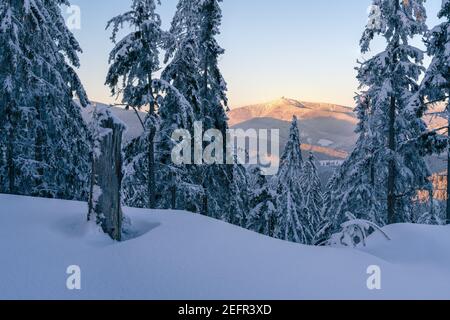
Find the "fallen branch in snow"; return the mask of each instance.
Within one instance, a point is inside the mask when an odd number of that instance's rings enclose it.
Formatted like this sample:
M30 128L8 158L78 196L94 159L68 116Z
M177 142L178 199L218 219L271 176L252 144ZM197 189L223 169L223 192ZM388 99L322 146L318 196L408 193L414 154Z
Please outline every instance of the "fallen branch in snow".
M351 246L356 247L362 243L363 246L366 246L366 239L373 233L378 232L381 234L389 241L391 240L389 236L377 225L369 221L357 219L350 213L346 213L346 215L349 220L341 225L342 231L331 236L327 243L329 246L342 247L347 247Z

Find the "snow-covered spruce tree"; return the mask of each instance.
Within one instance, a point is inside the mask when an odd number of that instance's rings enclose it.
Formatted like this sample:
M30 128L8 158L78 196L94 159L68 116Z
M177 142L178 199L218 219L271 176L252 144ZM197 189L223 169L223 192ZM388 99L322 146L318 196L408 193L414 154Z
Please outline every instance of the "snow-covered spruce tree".
M450 89L450 2L449 0L442 0L442 8L438 14L439 18L444 19L444 21L427 33L425 40L428 50L428 54L432 57L432 61L426 73L422 83L420 93L428 98L428 103L424 105L423 101L417 105L420 107L418 112L425 112L429 103L446 102L447 105L443 116L449 120L449 125L447 129L448 138L450 139L450 107L449 103ZM450 225L450 182L447 185L447 196L446 219ZM448 163L447 172L450 172L450 144L447 150L448 157Z
M175 129L187 129L193 137L194 121L201 116L201 107L199 94L200 84L200 76L198 52L199 45L198 40L198 33L199 25L198 20L199 0L179 0L177 10L173 19L169 35L166 40L165 45L167 50L165 60L168 64L162 73L162 79L173 85L186 99L191 106L187 109L181 109L177 97L169 94L163 107L159 110L161 121L158 141L159 159L161 167L158 177L158 189L160 196L158 207L167 208L182 209L201 213L203 190L200 184L199 171L196 166L188 165L174 166L171 159L171 152L174 146L171 136Z
M200 84L201 80L201 74L199 58L199 0L179 0L176 13L173 19L169 35L166 39L165 43L166 53L165 62L169 63L162 74L162 79L172 83L191 105L195 116L201 118Z
M227 87L218 65L218 59L224 52L217 42L216 37L220 32L220 28L222 16L220 5L221 0L200 0L199 19L200 28L199 31L199 62L202 75L200 94L205 128L213 128L222 131L224 138L228 128L226 112L228 109L228 100L226 95Z
M359 121L356 131L359 137L354 150L334 175L327 186L327 192L324 209L328 226L328 230L320 230L328 234L316 235L322 240L326 240L334 233L338 232L341 226L347 219L347 213L349 212L358 219L367 220L382 226L386 224L386 219L385 215L386 209L383 197L386 193L385 189L378 187L384 184L383 175L377 173L376 169L379 159L379 153L376 151L383 147L383 142L378 139L380 135L372 134L369 123L376 118L371 116L370 104L366 96L363 94L356 97L357 106L355 110Z
M275 236L283 240L306 244L310 244L315 236L308 227L309 221L303 216L304 208L304 198L302 182L303 174L303 160L301 150L300 134L299 132L297 119L294 115L290 130L290 136L280 161L280 166L278 174L276 178L277 202L277 215L279 218L279 222L275 232Z
M177 165L173 162L172 155L172 151L178 142L172 139L172 135L175 131L180 129L191 130L194 125L194 113L191 105L179 91L173 86L177 84L177 80L174 80L172 85L167 82L165 87L160 89L166 93L159 104L158 115L160 119L160 123L157 134L157 150L156 161L158 170L157 173L157 207L165 209L176 209L197 212L201 212L201 199L203 192L201 186L195 184L196 177L191 166L184 164Z
M418 224L437 225L446 225L446 213L445 202L437 200L432 197L433 193L431 191L430 193L428 201L418 201L418 204L414 208L414 215Z
M217 42L216 37L220 32L220 27L222 16L220 5L221 0L200 0L199 17L199 42L199 62L201 74L200 89L201 117L197 119L202 121L205 130L214 129L221 131L223 137L226 137L228 128L226 112L228 109L228 103L226 95L227 87L218 65L218 59L224 52ZM217 164L213 165L205 165L202 169L202 185L205 191L203 206L203 213L211 217L220 218L223 216L224 209L229 206L232 195L231 189L232 189L231 183L233 178L233 167L230 165L224 165ZM224 143L223 153L227 153L226 143Z
M308 160L304 164L302 180L304 199L303 198L304 206L302 215L302 219L305 219L308 223L309 232L315 236L319 230L323 219L322 216L322 212L324 204L321 182L318 175L316 164L316 160L312 152L309 155Z
M236 159L236 163L230 167L232 168L232 180L229 182L230 190L228 190L229 196L230 196L228 205L223 208L222 220L229 223L246 228L247 226L249 206L249 196L248 183L249 177L247 171L245 167L237 163Z
M268 181L267 177L261 174L261 171L258 167L255 172L252 172L256 179L255 183L251 185L249 200L249 204L250 210L248 216L247 229L272 237L274 237L278 223L278 219L276 207L276 202L277 196L272 184Z
M144 122L144 133L130 144L125 150L125 157L124 164L126 169L123 183L124 195L124 201L131 206L152 208L156 207L157 194L156 179L155 139L159 124L159 120L157 116L158 98L159 93L157 87L158 83L155 79L155 74L160 68L159 56L165 34L162 29L160 16L156 12L156 0L132 0L131 10L108 21L107 29L112 27L112 41L116 44L109 57L110 66L107 77L106 83L111 89L113 95L121 95L122 102L129 107L138 109L147 108L148 113ZM127 23L133 30L117 42L118 32Z
M81 50L77 42L67 27L61 13L61 5L69 5L66 0L52 1L5 1L0 1L0 47L2 51L0 58L0 97L1 103L0 122L2 129L0 148L2 156L0 178L0 192L70 199L86 199L88 188L89 154L88 132L80 113L79 106L73 102L74 93L78 96L82 105L87 105L87 98L83 88L73 68L79 66L78 54Z
M422 35L426 30L426 13L423 0L374 0L372 4L379 9L380 15L374 23L369 23L364 32L361 42L362 53L367 53L371 42L377 34L385 38L387 45L385 50L360 65L358 72L358 79L368 101L370 110L369 114L370 138L378 158L374 166L377 181L382 181L385 188L384 197L377 197L381 201L386 201L386 219L389 224L399 222L411 221L411 214L414 197L419 189L427 189L431 187L428 178L430 174L424 158L424 149L419 139L426 131L426 127L418 114L409 112L408 105L418 89L418 78L424 70L422 63L424 56L423 52L417 48L409 44L410 39L417 35Z

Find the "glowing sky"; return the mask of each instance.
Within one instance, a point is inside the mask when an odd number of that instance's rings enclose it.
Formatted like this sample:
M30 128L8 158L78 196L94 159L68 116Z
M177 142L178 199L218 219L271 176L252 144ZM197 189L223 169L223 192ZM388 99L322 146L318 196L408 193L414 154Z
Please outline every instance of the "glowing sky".
M354 94L357 88L355 73L356 60L361 57L358 46L359 40L367 20L367 9L372 2L368 0L276 0L224 0L222 34L219 38L220 44L227 50L220 62L223 73L228 83L230 104L234 107L273 100L283 96L307 101L328 102L352 106ZM110 32L105 30L106 23L112 17L129 9L130 0L72 0L71 3L81 8L81 29L74 32L84 51L81 60L82 66L79 73L91 100L112 103L108 87L103 86L108 66L108 54L112 47L110 40ZM162 6L158 8L165 28L169 25L177 0L162 0ZM442 0L427 0L430 27L437 23L436 15Z

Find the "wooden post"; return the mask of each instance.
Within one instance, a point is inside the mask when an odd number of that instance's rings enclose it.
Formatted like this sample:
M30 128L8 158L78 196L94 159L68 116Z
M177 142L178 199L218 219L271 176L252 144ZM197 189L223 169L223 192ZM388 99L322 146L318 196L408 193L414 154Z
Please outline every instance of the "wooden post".
M89 211L88 220L95 218L97 223L102 227L103 231L109 235L114 240L121 241L122 233L122 221L123 217L121 205L122 159L122 135L125 129L125 125L121 121L114 117L109 109L105 107L96 107L93 117L92 130L94 144L93 149L92 165L91 188L89 200Z

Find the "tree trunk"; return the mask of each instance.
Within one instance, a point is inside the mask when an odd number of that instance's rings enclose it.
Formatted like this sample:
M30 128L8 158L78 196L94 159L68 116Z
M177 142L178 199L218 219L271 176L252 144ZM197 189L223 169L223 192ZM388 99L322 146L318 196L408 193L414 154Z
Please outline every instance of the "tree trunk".
M208 94L208 76L209 78L208 69L208 59L206 54L205 54L203 82L202 110L203 114L202 115L202 121L206 120L206 115L209 115L208 112L209 111L205 105L207 100ZM208 199L208 193L206 184L203 181L202 185L204 193L203 195L202 204L203 209L202 210L203 215L208 216L209 216ZM211 165L206 165L205 169L209 172L209 166ZM207 176L208 172L203 172L203 177ZM205 130L211 129L208 127ZM207 125L209 126L209 122Z
M36 195L47 197L49 195L47 190L39 190L39 186L43 184L45 179L44 174L44 163L43 165L44 159L44 133L42 127L43 118L42 115L42 110L43 104L38 96L36 99L36 122L38 126L37 128L35 140L35 160L38 165L38 169L37 170L38 176L36 184L37 190L40 193Z
M206 55L205 57L204 65L204 69L203 90L203 99L202 104L206 102L207 101L208 91L208 76L209 78L208 69L208 59ZM203 105L203 111L205 114L205 109ZM207 129L209 129L208 127Z
M90 186L88 200L88 215L87 220L90 221L95 217L94 198L94 188L96 184L96 177L95 166L96 168L95 160L95 156L93 155L91 159L91 169Z
M15 189L15 171L14 150L14 132L15 124L13 123L12 114L12 109L9 115L9 120L11 128L8 137L7 157L7 161L9 190L8 190L10 194L15 194L16 190Z
M395 213L396 201L396 165L395 160L397 146L396 143L395 127L396 119L396 107L397 101L395 96L391 96L389 112L389 122L388 145L391 155L388 166L387 206L388 216L388 224L393 224L397 222ZM399 46L400 37L396 34L399 32L399 26L395 25L394 36L395 40L391 65L391 77L394 77L395 70L398 62L398 57L395 51ZM399 0L394 0L396 12L400 10L400 4ZM395 90L395 84L391 81L393 90Z
M171 185L170 191L171 193L171 208L172 210L176 210L177 208L177 191L176 180L175 178L176 174L172 172L170 175Z
M113 118L109 117L110 118L102 120L100 125L102 132L99 139L99 154L93 156L91 190L89 198L90 199L88 220L92 220L95 213L96 222L101 225L104 232L110 235L113 240L121 241L122 237L122 222L123 216L121 206L121 197L120 197L122 177L122 135L124 128L122 124L116 122Z
M202 213L203 215L207 216L209 215L208 204L208 195L207 188L204 182L202 186L203 188L204 193L203 195L203 199L202 208L203 206Z
M151 128L148 137L148 186L147 186L149 198L149 204L148 204L150 209L156 209L156 190L155 167L155 157L154 142L155 132L154 128Z
M147 190L149 199L147 200L149 201L148 205L150 209L156 209L156 185L155 154L155 145L154 141L156 134L156 130L153 126L149 128L148 141L148 153L147 157L148 161L147 175L148 173ZM151 73L148 77L149 95L152 99L149 104L149 118L152 119L155 115L155 104L152 86L152 78Z
M395 157L396 149L395 129L396 113L396 101L395 97L391 97L390 107L389 112L389 137L388 139L389 149L391 152L391 159L389 160L388 177L388 191L387 200L388 220L388 224L392 224L396 223L395 209L396 197L395 193L396 171Z

